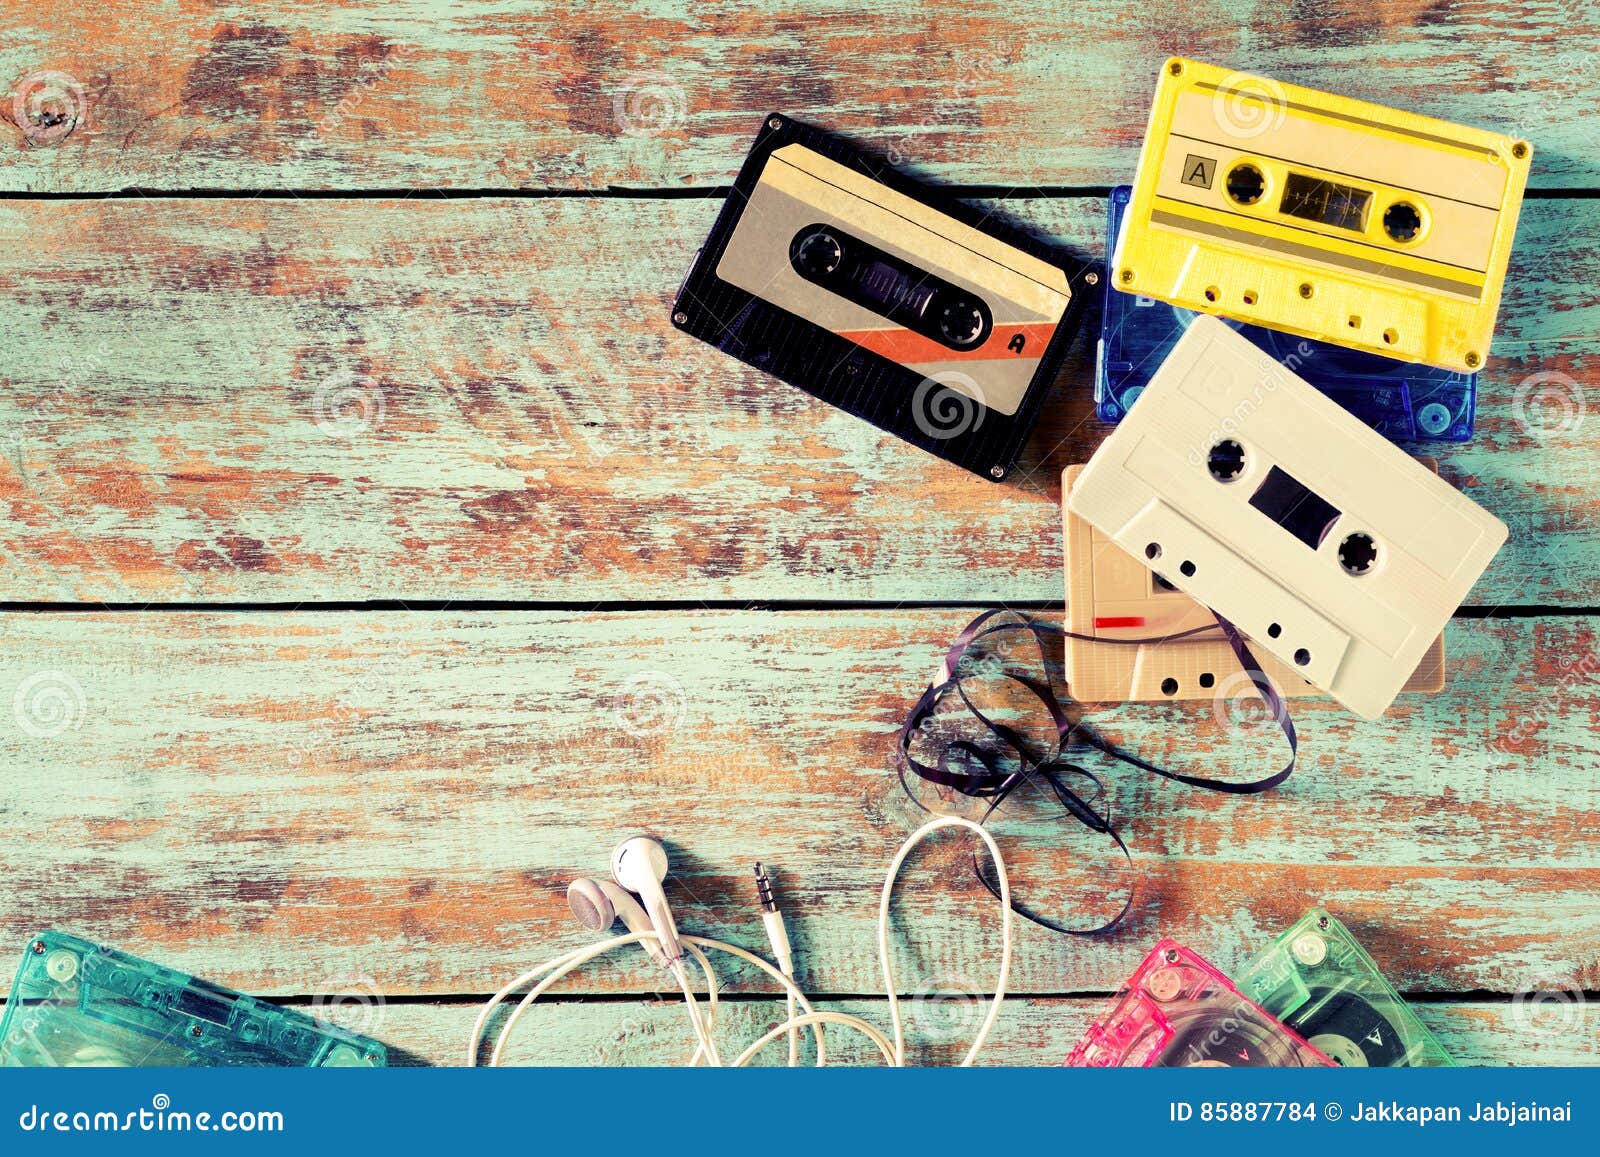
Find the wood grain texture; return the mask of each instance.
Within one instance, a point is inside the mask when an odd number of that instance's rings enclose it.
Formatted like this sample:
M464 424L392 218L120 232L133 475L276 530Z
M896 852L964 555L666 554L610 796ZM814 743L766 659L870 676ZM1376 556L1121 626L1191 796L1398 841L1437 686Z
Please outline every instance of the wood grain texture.
M506 1064L578 1066L656 1066L684 1064L693 1050L680 1003L655 999L584 1002L548 998L533 1007L515 1029L506 1053ZM1459 1065L1586 1066L1600 1064L1600 1006L1563 1001L1551 993L1544 1002L1447 1002L1413 1004L1416 1013ZM286 1003L386 1043L391 1066L460 1065L480 1004L386 1003L371 993L331 995ZM1105 995L1071 998L1009 997L979 1061L985 1065L1058 1065L1108 1003ZM987 1010L987 994L927 991L902 1002L911 1065L951 1065L959 1062ZM718 1039L728 1058L785 1017L782 1001L750 999L720 1005ZM829 1064L877 1065L881 1057L860 1034L829 1029ZM817 1007L849 1013L888 1030L887 1004L881 999L817 1000ZM782 1042L758 1054L757 1064L784 1064ZM809 1044L801 1054L804 1065L815 1061Z
M681 1009L676 1003L640 1002L538 1004L519 1024L507 1053L507 1063L573 1065L673 1065L683 1063L692 1051ZM1559 1005L1553 1001L1544 1005L1433 1003L1414 1006L1418 1015L1459 1065L1600 1065L1600 1013L1595 1006ZM1058 1065L1105 1005L1106 997L1008 999L981 1058L982 1065ZM406 1004L354 1011L355 1026L367 1028L391 1046L391 1065L460 1064L477 1007ZM911 1064L948 1065L959 1061L987 1009L985 996L971 999L953 993L941 1000L929 993L921 1003L903 1004ZM723 1006L720 1040L747 1044L782 1019L781 1002L750 1001ZM829 1030L830 1063L875 1064L879 1055L858 1034ZM888 1030L886 1005L881 999L820 1002L820 1006L860 1016ZM784 1063L782 1043L760 1054L761 1064Z
M1092 338L1081 339L1015 481L998 487L971 477L670 329L669 300L719 205L718 200L151 201L0 203L0 439L0 501L10 520L0 544L7 599L37 601L342 601L379 599L1044 601L1061 599L1059 470L1090 455L1106 430L1092 415ZM1510 524L1514 536L1470 598L1477 605L1600 606L1599 426L1584 408L1600 351L1600 222L1587 200L1544 201L1526 206L1494 356L1480 383L1477 438L1438 450L1444 475ZM1007 202L1005 212L1087 253L1103 247L1103 201L1066 198Z
M23 93L41 69L69 74L77 95L45 125L52 147L32 147L9 100L3 105L7 189L96 191L124 188L574 188L695 186L727 182L764 112L778 109L836 127L948 181L1007 185L1108 185L1131 175L1159 62L1173 52L1530 137L1537 147L1533 184L1546 188L1595 185L1600 163L1590 117L1600 13L1582 0L1543 0L1509 7L1489 0L1332 0L1312 8L1246 0L1178 0L1157 10L1105 0L1065 6L1041 0L980 0L954 12L899 0L866 7L829 0L720 6L682 0L464 4L430 0L281 5L117 1L59 11L8 1L0 77Z
M711 935L764 944L748 874L757 858L776 866L807 990L846 995L880 992L872 929L883 867L919 817L890 774L893 732L967 610L799 613L29 613L1 617L0 700L13 706L0 734L1 941L17 943L53 923L248 991L285 996L331 990L353 976L388 996L484 993L536 960L582 942L562 898L571 877L602 871L614 842L642 828L669 841L680 922ZM1600 988L1600 839L1591 820L1600 799L1594 618L1458 621L1449 637L1450 685L1441 697L1404 697L1380 723L1362 723L1325 700L1296 705L1303 764L1285 789L1260 797L1222 797L1111 770L1112 806L1137 856L1138 904L1116 937L1079 942L1021 926L1012 987L1023 995L1109 991L1161 934L1185 938L1227 970L1318 901L1339 913L1402 989L1435 993ZM914 856L897 910L902 987L980 990L991 978L999 924L957 837ZM1022 805L997 820L1020 892L1075 919L1114 912L1127 876L1107 848L1048 812ZM1246 720L1224 727L1209 711L1122 707L1094 712L1109 736L1160 760L1238 779L1275 769L1282 752ZM656 977L621 958L586 981L588 992L657 992Z

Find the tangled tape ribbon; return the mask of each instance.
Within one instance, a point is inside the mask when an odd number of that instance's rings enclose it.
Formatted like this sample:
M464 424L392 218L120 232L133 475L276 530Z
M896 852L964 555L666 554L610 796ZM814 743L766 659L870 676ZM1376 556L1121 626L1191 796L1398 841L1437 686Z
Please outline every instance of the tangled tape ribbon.
M1079 721L1075 722L1050 684L1046 638L1077 639L1108 645L1160 644L1215 630L1209 625L1155 638L1109 639L1077 634L1017 612L994 610L980 615L965 627L947 650L938 679L925 690L901 726L897 743L897 771L908 796L927 811L905 778L908 769L922 780L989 803L979 822L984 824L1015 789L1030 780L1042 781L1070 815L1092 831L1112 839L1131 868L1133 855L1107 815L1065 781L1067 775L1082 777L1102 793L1105 787L1093 773L1063 758L1067 746L1075 740L1111 758L1175 782L1228 794L1254 794L1273 789L1291 776L1297 755L1297 736L1285 704L1236 627L1220 615L1214 616L1226 640L1285 736L1291 755L1283 769L1266 778L1240 783L1168 770L1116 747ZM976 674L972 662L962 663L971 648L982 640L1017 630L1030 633L1038 649L1043 679L1005 671L1003 677L1027 690L1048 712L1056 734L1050 749L1042 758L1030 753L1028 741L1018 730L991 718L973 704L964 684ZM952 691L988 734L983 740L955 739L941 746L935 766L913 757L912 742ZM1070 928L1038 914L1015 900L1012 909L1020 916L1050 930L1071 935L1095 935L1115 928L1133 906L1131 888L1121 909L1110 921L1092 928ZM983 863L974 855L974 871L992 894L999 894ZM1012 771L1001 767L1002 759L1017 763ZM1009 614L1018 621L993 622Z

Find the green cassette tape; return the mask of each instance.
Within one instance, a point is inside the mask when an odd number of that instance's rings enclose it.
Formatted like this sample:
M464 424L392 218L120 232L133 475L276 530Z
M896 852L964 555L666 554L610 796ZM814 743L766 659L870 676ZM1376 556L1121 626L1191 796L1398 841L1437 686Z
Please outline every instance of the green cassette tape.
M1450 1057L1378 970L1376 965L1342 924L1322 908L1309 911L1245 968L1240 987L1267 1011L1306 1038L1314 1046L1341 1065L1360 1067L1418 1067L1454 1065Z
M300 1013L246 996L118 951L58 931L44 931L30 938L0 1021L0 1067L250 1066L303 1067L380 1067L388 1064L385 1046Z

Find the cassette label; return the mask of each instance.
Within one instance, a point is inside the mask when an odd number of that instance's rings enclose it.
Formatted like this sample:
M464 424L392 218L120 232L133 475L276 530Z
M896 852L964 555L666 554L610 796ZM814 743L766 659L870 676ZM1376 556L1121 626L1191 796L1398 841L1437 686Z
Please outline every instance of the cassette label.
M388 1063L384 1045L293 1010L267 1003L61 932L45 931L30 939L0 1021L0 1067L251 1066L330 1067L381 1067Z
M1067 604L1066 676L1074 698L1086 702L1254 698L1257 688L1218 629L1208 634L1137 645L1110 641L1157 638L1215 625L1213 614L1070 509L1069 499L1084 468L1072 465L1062 474ZM1445 653L1443 634L1435 638L1402 689L1408 692L1438 692L1445 684ZM1284 697L1322 694L1298 669L1266 653L1257 656L1263 671ZM1436 468L1432 460L1422 460L1426 467Z
M1073 1067L1327 1067L1332 1061L1238 990L1221 972L1193 951L1171 940L1163 940L1149 953L1115 999L1107 1014L1092 1026L1064 1063Z
M1477 376L1376 355L1225 318L1242 335L1390 440L1462 442L1473 436ZM1125 293L1112 286L1104 295L1101 333L1097 354L1095 396L1098 417L1110 423L1118 422L1141 395L1151 376L1196 315L1190 310L1140 294ZM1119 185L1108 198L1107 252L1115 250L1132 189Z
M1488 352L1531 156L1528 142L1176 57L1163 67L1138 168L1126 229L1113 261L1118 288L1380 355L1471 372L1481 367Z
M1385 978L1345 926L1320 907L1307 913L1246 968L1240 987L1277 1018L1306 1037L1309 1042L1340 1065L1355 1067L1395 1067L1452 1066L1454 1061Z
M674 324L718 347L940 456L995 480L1009 471L1030 429L1099 273L1086 263L1071 275L1053 252L868 160L836 139L782 118L772 117L674 305Z
M1506 526L1213 317L1196 318L1155 376L1140 403L1100 447L1071 490L1069 508L1170 583L1230 620L1263 649L1360 715L1375 719L1402 688L1507 536Z

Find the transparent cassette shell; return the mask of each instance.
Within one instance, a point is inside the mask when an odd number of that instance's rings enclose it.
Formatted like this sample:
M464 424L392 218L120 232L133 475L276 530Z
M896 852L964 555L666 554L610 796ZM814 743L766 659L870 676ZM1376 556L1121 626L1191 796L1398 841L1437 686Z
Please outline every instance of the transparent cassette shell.
M1474 428L1477 375L1395 360L1224 318L1229 325L1384 436L1396 441L1459 442L1470 440ZM1101 421L1119 422L1142 393L1152 375L1196 315L1193 311L1152 298L1108 287L1102 302L1102 322L1096 360L1095 403ZM1107 252L1114 252L1132 187L1117 186L1108 200Z
M175 1067L198 1066L379 1067L387 1065L386 1046L298 1012L246 996L62 932L44 931L29 939L0 1024L0 1067Z
M1320 907L1308 912L1247 966L1240 986L1263 1006L1340 1064L1357 1067L1434 1067L1454 1065L1453 1060L1386 979L1345 926Z
M1126 983L1107 1014L1094 1024L1068 1057L1066 1064L1073 1067L1326 1067L1333 1062L1239 991L1221 972L1191 950L1169 939L1157 944Z

